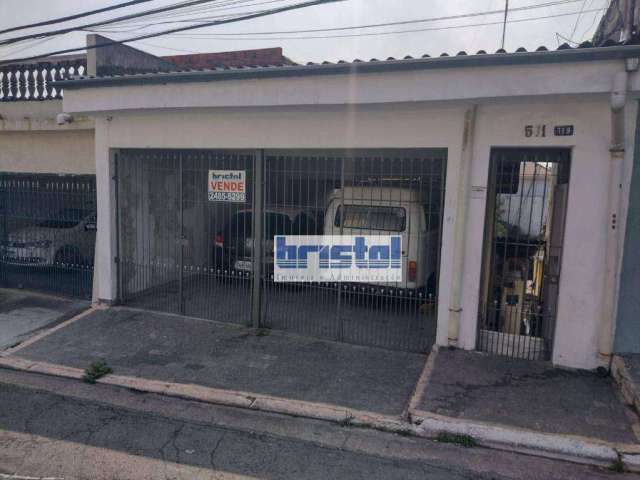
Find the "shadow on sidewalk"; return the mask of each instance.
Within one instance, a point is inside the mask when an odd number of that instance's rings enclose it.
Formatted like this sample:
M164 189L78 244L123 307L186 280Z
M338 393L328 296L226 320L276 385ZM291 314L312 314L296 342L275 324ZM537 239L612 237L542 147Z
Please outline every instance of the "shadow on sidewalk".
M345 344L291 335L275 331L254 331L244 327L166 314L112 308L93 312L81 320L63 328L17 352L18 357L83 369L96 359L104 359L113 369L115 374L177 383L190 384L312 402L331 404L353 409L398 416L406 409L426 360L426 355Z
M547 433L586 436L610 442L637 443L638 439L634 433L633 425L638 421L636 414L623 403L611 378L591 371L578 371L556 368L547 363L510 359L470 351L441 349L437 354L432 370L418 409L437 414L455 418L499 424Z
M90 307L90 303L86 301L61 298L34 293L3 289L0 289L0 350L6 349L22 342L43 328L51 327L82 312Z

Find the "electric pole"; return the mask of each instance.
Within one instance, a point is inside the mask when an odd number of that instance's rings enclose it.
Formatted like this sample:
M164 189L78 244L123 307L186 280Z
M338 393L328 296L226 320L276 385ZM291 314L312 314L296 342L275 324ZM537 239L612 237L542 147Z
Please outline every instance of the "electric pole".
M503 26L502 34L501 49L504 49L505 45L506 29L508 13L509 5L509 0L505 0L505 8Z

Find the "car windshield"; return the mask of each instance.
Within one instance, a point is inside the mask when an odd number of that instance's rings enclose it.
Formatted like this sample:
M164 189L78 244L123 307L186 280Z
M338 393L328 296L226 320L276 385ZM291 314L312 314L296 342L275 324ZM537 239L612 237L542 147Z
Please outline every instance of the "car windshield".
M344 209L344 221L343 226L346 228L368 230L397 231L396 232L404 231L405 225L406 212L404 208L396 207L355 205L338 206L335 217L334 226L341 227L343 212Z
M63 229L72 228L78 225L85 218L92 214L91 210L77 209L62 209L50 218L41 221L36 224L37 226L46 228Z
M235 215L229 222L225 228L225 237L232 238L252 238L252 212L243 212ZM292 223L290 219L287 215L273 212L266 212L264 217L266 238L271 238L276 235L285 235L291 233L292 227Z

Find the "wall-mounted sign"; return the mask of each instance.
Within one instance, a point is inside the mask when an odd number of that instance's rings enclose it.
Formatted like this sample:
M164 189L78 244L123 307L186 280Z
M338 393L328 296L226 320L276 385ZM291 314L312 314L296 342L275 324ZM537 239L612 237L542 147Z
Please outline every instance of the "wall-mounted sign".
M488 189L484 186L475 185L471 187L471 191L470 198L475 199L484 199L486 195L486 190Z
M554 135L557 136L573 136L574 134L574 126L572 125L561 125L559 126L555 126L554 129Z
M524 130L524 134L526 138L535 137L546 137L546 125L542 124L537 124L535 125L525 125Z
M246 203L246 172L243 170L209 170L208 185L208 201L231 202Z

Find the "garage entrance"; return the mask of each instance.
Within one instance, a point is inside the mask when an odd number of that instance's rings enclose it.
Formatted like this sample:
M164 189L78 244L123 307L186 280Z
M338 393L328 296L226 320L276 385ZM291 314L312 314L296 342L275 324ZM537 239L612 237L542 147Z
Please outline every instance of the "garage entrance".
M96 233L96 184L94 175L71 175L0 173L0 287L26 289L85 299L90 299L92 294L94 257Z
M568 149L533 149L500 148L492 150L486 222L477 349L505 356L535 360L547 360L551 358L558 298L560 271L569 183L570 153Z
M386 149L349 151L307 150L299 151L123 150L117 155L119 296L122 303L142 308L259 327L286 330L339 341L409 351L428 351L435 340L437 291L446 162L446 150L412 150ZM274 235L322 235L326 234L403 235L402 281L388 284L351 284L334 282L282 283L274 281ZM225 186L222 192L210 189L211 181Z

